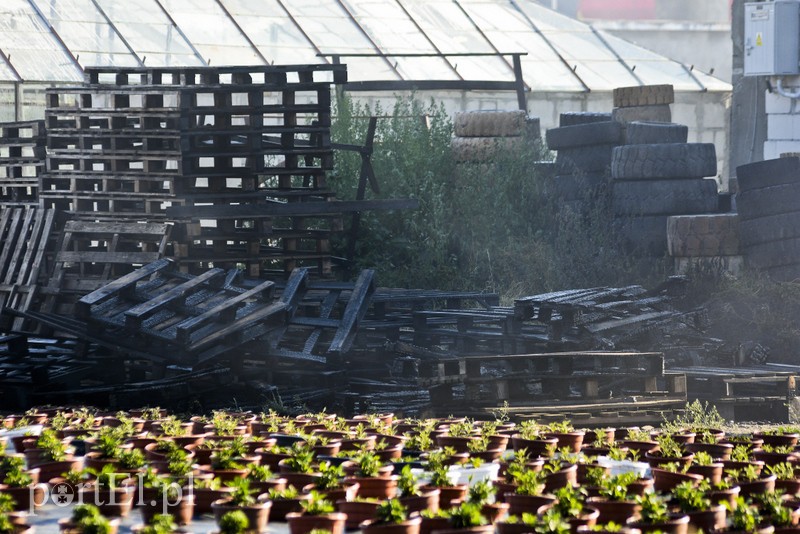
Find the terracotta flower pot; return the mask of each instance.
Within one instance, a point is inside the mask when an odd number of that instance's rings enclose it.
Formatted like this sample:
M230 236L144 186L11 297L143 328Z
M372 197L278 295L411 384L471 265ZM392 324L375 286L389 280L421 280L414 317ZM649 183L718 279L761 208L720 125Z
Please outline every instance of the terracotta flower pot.
M299 513L289 513L286 518L288 523L290 534L306 534L316 529L327 530L332 534L343 534L345 525L346 515L343 513L337 513L317 515L310 515Z
M576 534L581 527L586 527L590 528L596 526L600 513L596 508L590 507L585 507L579 516L567 519L572 533Z
M458 453L464 453L469 452L469 444L480 439L476 436L458 437L443 435L436 438L436 445L443 448L448 447L453 448Z
M481 510L482 514L490 524L494 524L498 522L508 515L508 511L510 507L509 503L496 502L494 503L489 503L482 505Z
M778 446L796 446L800 440L800 434L796 433L778 434L768 434L761 432L756 432L753 434L754 438L763 440L763 445Z
M694 459L694 454L689 453L679 457L664 457L660 452L656 451L657 452L645 452L645 459L651 467L657 467L672 463L676 463L683 467L689 467Z
M551 492L566 486L577 486L577 464L572 464L564 467L560 470L545 476L545 492Z
M723 476L724 466L721 462L708 465L698 465L694 464L690 466L687 472L700 475L709 481L712 485L717 484L721 481Z
M613 522L624 526L630 519L638 518L642 506L632 501L611 501L598 497L592 497L587 500L587 505L597 509L599 512L598 522L602 524Z
M520 434L514 434L511 438L513 450L518 451L524 449L533 457L551 457L558 442L558 438L526 439L522 438Z
M734 486L727 489L715 490L708 493L710 499L712 504L716 504L726 502L732 507L736 505L736 498L740 495L741 489L739 486Z
M216 501L227 499L234 490L230 487L222 487L218 489L199 488L195 487L191 489L194 499L194 511L197 515L212 512L211 504ZM190 488L184 486L184 494L190 494Z
M408 513L421 512L425 510L429 510L436 513L440 508L440 497L441 491L437 488L422 492L420 495L399 497L400 502L407 508Z
M469 488L468 484L461 484L454 486L442 486L438 487L440 492L439 501L440 508L449 508L454 501L462 501L466 498ZM421 490L426 492L437 488L426 485L421 487Z
M557 438L557 448L560 450L566 448L575 453L580 452L584 440L585 432L581 431L571 431L573 432L559 433L546 433L543 435L547 438Z
M664 534L687 534L689 526L689 515L678 515L670 518L670 520L662 523L647 523L637 522L631 523L631 526L638 529L644 534L651 532L660 532Z
M422 518L417 516L402 522L389 524L385 523L379 523L370 521L357 525L364 534L419 534Z
M776 475L770 475L768 476L763 476L757 480L753 481L736 481L741 490L740 495L743 497L747 498L755 495L774 491L775 489Z
M435 531L440 531L449 528L449 522L447 518L442 518L438 517L432 518L427 518L423 517L420 527L420 534L430 534Z
M704 532L711 532L723 529L726 525L727 508L723 505L720 504L712 506L709 510L690 512L687 513L689 520L689 525L688 529L690 534L694 534L701 530Z
M647 453L652 453L657 451L661 448L658 443L654 441L623 440L619 444L623 447L628 448L630 451L638 453L640 458L644 458Z
M658 492L665 493L669 492L675 487L683 482L690 481L695 486L701 483L705 478L701 475L686 473L678 473L654 467L651 470L654 482L654 489Z
M302 512L302 501L309 500L312 496L309 494L299 494L296 498L286 499L276 499L272 501L272 507L271 514L272 521L286 521L286 516L290 513L298 513Z
M44 485L34 484L23 487L11 487L0 483L0 493L9 494L15 501L14 511L31 511L43 505L47 499L46 488Z
M728 443L713 443L713 444L698 442L684 445L684 449L689 453L705 452L712 456L712 458L719 460L729 460L734 446Z
M360 497L368 498L387 499L395 497L397 493L397 481L399 477L395 475L388 478L358 477L345 478L346 481L357 482L360 487L358 493Z
M350 529L356 528L363 522L370 520L375 519L375 514L380 502L362 501L352 501L340 500L335 503L337 512L346 513L345 528Z
M110 517L127 517L133 505L134 487L119 487L112 489L93 487L80 489L78 494L84 503L95 504L100 510L103 515Z
M520 516L524 513L536 514L541 507L551 505L556 502L556 498L551 495L522 495L514 493L507 493L505 496L505 501L510 507L508 513L515 516Z
M144 502L140 509L143 521L148 524L156 514L168 514L172 516L177 524L182 526L190 524L195 511L195 496L191 494L181 495L179 500L173 503L163 499L158 499Z
M352 501L357 497L360 486L359 482L347 481L341 484L338 488L326 489L317 489L317 491L326 495L327 500L334 502L341 500Z

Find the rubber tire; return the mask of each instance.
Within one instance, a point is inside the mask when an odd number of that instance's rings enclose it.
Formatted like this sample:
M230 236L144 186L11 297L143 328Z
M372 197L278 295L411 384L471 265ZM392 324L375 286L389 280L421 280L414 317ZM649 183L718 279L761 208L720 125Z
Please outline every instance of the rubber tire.
M629 107L636 107L669 104L674 103L674 89L672 85L665 84L663 85L654 85L636 86L615 88L613 91L613 105L618 108Z
M716 180L695 179L693 180L647 180L639 181L611 182L611 203L614 216L624 216L685 215L711 213L717 212L718 203Z
M787 184L800 181L800 158L796 157L789 157L763 161L740 166L736 168L736 173L739 190L741 192Z
M782 240L800 237L800 211L768 216L759 218L741 221L740 226L740 241L743 248L773 241Z
M744 254L747 260L747 264L758 269L765 269L778 267L800 263L800 238L793 238L789 239L768 242L751 246L744 249Z
M698 257L735 256L740 254L739 247L739 222L737 214L703 214L701 215L686 215L669 217L667 223L667 230L668 252L672 257Z
M737 208L742 220L748 220L797 211L800 206L800 182L793 183L758 189L752 189L744 192L740 192L737 196Z
M565 112L560 114L559 121L559 126L564 127L597 122L604 122L612 120L612 114L607 112Z
M616 218L613 222L613 229L620 239L620 243L629 254L650 257L665 257L667 250L667 237L666 232L667 216L644 216L640 217L632 217Z
M549 129L546 132L546 142L549 149L553 150L557 150L602 144L620 144L622 137L622 128L619 123L612 121L606 121Z
M556 164L560 174L590 173L599 172L607 172L611 163L612 151L616 145L595 145L591 146L559 150L556 159Z
M499 150L514 150L522 148L524 142L523 137L455 137L451 139L451 148L456 162L480 162L491 161Z
M470 112L459 112L455 114L454 123L454 133L456 137L497 137L520 136L525 131L527 114L523 111L472 111Z
M659 179L674 178L700 178L713 176L717 175L717 163L715 145L708 143L687 143L677 144L622 145L614 149L611 166L612 177L616 180L639 180L651 178Z
M633 145L644 144L660 144L687 143L688 137L688 126L679 124L654 122L635 121L627 124L625 131L625 144Z
M669 105L656 105L654 106L628 107L626 108L615 108L612 112L612 120L625 124L632 122L655 122L672 123L672 115Z

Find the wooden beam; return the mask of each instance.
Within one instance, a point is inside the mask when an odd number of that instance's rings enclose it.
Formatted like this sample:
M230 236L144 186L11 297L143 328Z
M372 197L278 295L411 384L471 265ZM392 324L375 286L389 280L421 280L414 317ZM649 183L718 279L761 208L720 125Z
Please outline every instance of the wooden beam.
M260 204L210 206L175 206L167 208L166 213L169 218L183 218L190 217L194 219L210 218L217 219L243 219L263 217L331 215L354 212L367 211L416 209L420 206L418 199L393 199L385 200L306 202L283 203L275 202Z

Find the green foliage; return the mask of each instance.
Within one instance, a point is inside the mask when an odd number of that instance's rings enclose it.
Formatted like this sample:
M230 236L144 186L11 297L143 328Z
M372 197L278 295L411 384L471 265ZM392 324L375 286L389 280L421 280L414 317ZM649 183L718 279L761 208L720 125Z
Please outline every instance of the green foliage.
M748 503L741 497L737 497L734 505L727 501L724 502L728 512L728 521L731 530L750 532L754 532L762 520L757 507Z
M357 475L360 477L376 477L379 473L380 468L382 465L380 458L372 451L362 451L353 459L356 463L357 467Z
M586 485L592 487L602 487L605 481L608 476L606 470L600 467L588 467L586 474Z
M669 512L667 504L664 499L654 493L646 493L643 495L635 497L635 502L641 506L641 521L648 524L657 524L669 521Z
M731 460L738 462L749 462L750 460L751 450L749 446L742 444L738 444L734 446L731 452Z
M343 467L340 465L334 465L328 462L322 462L319 467L320 476L315 481L315 486L321 490L327 490L339 487L340 486L345 475Z
M335 508L333 503L325 499L323 495L315 491L312 491L310 499L301 502L301 505L305 514L310 515L320 515L334 513Z
M257 465L250 464L248 467L248 472L247 476L250 480L262 482L269 480L274 476L270 468L266 465Z
M418 198L421 208L410 212L363 212L354 269L377 268L382 285L397 287L419 287L460 290L481 289L503 293L510 297L560 288L618 284L653 272L653 260L635 262L630 254L621 254L605 198L587 198L585 214L563 208L563 202L554 194L549 180L537 173L532 163L548 157L539 140L526 137L511 149L499 144L492 161L484 163L455 163L451 144L453 125L442 104L424 103L413 96L398 98L391 109L360 104L345 96L337 100L331 135L335 142L364 145L369 115L379 116L372 164L381 189L380 198ZM338 152L330 181L339 199L355 199L361 163L358 154ZM344 256L348 244L343 240L335 245L337 255Z
M122 451L121 447L123 440L123 436L114 428L110 427L106 427L98 433L95 445L92 447L94 451L100 452L103 458L112 459L117 459Z
M85 469L88 472L96 476L96 482L99 487L104 488L113 488L120 487L121 482L128 476L123 473L116 473L116 467L112 464L105 464L100 471L89 468Z
M528 440L532 440L541 439L541 433L543 432L544 428L533 420L526 420L521 422L518 428L518 432L521 438Z
M715 463L714 458L708 453L704 451L699 451L694 454L693 464L701 466L709 466Z
M109 520L102 516L99 510L96 506L89 504L81 504L72 509L71 522L75 524L82 533L97 534L109 534L112 529Z
M283 490L270 489L268 492L269 498L271 500L286 500L299 498L298 497L300 493L298 489L294 486L290 485Z
M482 515L480 505L472 503L465 502L449 511L450 516L449 521L452 528L456 529L476 527L487 524L486 518Z
M625 501L628 497L628 486L632 483L638 480L638 475L634 472L629 472L609 477L604 480L600 490L600 494L601 496L613 501Z
M686 429L696 432L700 432L711 429L717 429L725 425L725 421L714 405L710 405L707 401L703 403L698 400L685 404L684 413L676 417L671 421L666 420L662 425L662 429L668 433L675 433Z
M578 517L582 513L584 506L584 493L579 489L568 485L559 489L554 493L557 501L554 507L562 517L569 518Z
M211 457L211 468L217 470L238 470L243 469L243 465L239 462L237 457L232 449L227 448L216 452ZM290 457L287 462L292 459Z
M67 447L58 437L53 430L45 428L37 439L36 447L44 450L43 456L50 461L63 461L67 454Z
M382 523L400 523L407 520L408 516L408 509L397 499L388 499L379 505L375 511L375 515L378 521Z
M472 437L475 431L473 421L467 418L463 421L451 423L448 430L448 434L453 437Z
M15 532L15 528L9 517L6 513L0 513L0 534L11 534Z
M174 437L187 435L188 431L183 425L182 421L174 416L169 416L161 421L161 427L164 435Z
M233 488L231 495L232 503L238 506L249 506L255 504L256 500L255 496L256 490L250 488L250 480L246 478L237 478L230 483Z
M676 486L672 491L672 497L684 512L691 512L708 510L711 506L711 500L705 495L708 488L708 483L701 486L696 487L692 481L684 481Z
M219 526L221 534L243 534L250 526L249 521L245 513L240 510L233 510L222 515L219 522Z
M190 460L186 451L182 449L175 449L166 454L167 465L167 469L172 475L179 476L184 476L193 470L191 459Z
M168 534L174 532L178 528L172 515L168 514L157 514L152 517L151 522L144 527L140 532L143 534Z
M407 440L404 446L405 450L429 451L435 446L429 430L425 430L413 435L406 434Z
M420 495L420 485L417 476L413 473L410 465L406 465L401 469L397 484L398 490L403 497Z
M121 468L130 470L139 469L145 466L145 457L141 450L137 449L123 450L118 455L118 462Z
M764 468L768 474L775 475L778 480L795 480L795 469L792 463L786 462L776 464L772 465L768 465Z
M496 489L492 483L488 480L479 480L481 481L474 482L469 486L467 501L473 503L482 505L492 501L496 493Z
M32 477L22 469L17 468L6 473L3 483L11 487L18 488L26 487L33 483Z
M656 440L659 445L660 453L663 458L683 458L684 452L681 447L670 434L662 434L657 437Z
M514 481L517 485L516 493L523 495L541 495L544 490L545 485L544 480L544 474L541 472L530 470L526 470L514 476Z
M0 493L0 514L7 513L13 511L16 504L16 500L12 496L7 493Z

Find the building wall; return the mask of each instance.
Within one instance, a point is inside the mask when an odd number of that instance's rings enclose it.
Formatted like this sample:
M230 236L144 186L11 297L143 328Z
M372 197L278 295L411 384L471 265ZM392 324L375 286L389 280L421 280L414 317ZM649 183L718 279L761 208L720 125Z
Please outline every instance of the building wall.
M730 120L730 92L677 92L672 109L673 121L689 126L689 142L715 143L718 161L718 173L717 180L721 191L728 191L728 136ZM536 92L528 94L528 115L540 119L542 132L549 128L557 127L560 113L581 111L610 112L613 106L612 94L608 92L576 93L545 93ZM516 94L512 93L491 93L448 91L444 92L417 92L416 96L424 101L432 98L443 103L447 112L452 115L460 111L501 110L517 110ZM356 92L351 95L361 101L373 104L380 102L383 109L391 109L396 96L385 93L364 93Z
M800 101L796 98L791 98L780 95L774 88L772 92L768 90L765 97L765 106L767 117L767 139L764 143L764 160L778 158L782 153L793 152L800 152ZM791 77L784 79L784 86L788 91L800 94L800 77ZM773 88L777 87L777 78L773 78L770 83Z

